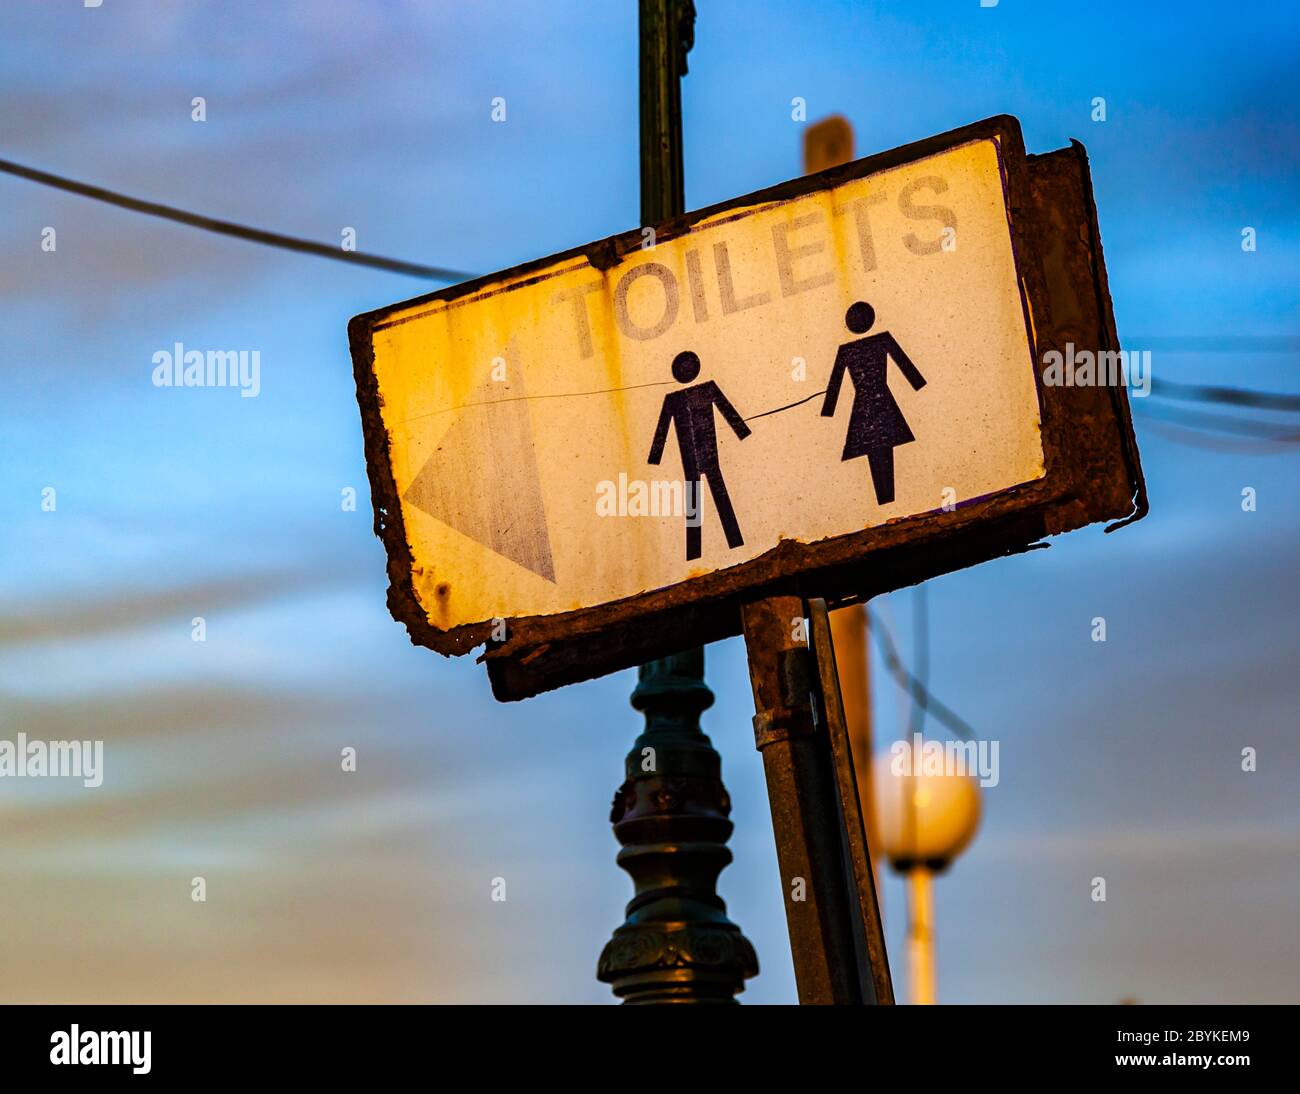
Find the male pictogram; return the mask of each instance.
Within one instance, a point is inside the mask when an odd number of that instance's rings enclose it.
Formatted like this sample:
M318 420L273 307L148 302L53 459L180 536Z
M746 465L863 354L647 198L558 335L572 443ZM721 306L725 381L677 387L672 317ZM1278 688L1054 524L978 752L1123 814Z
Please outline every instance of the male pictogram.
M868 459L877 503L884 504L894 501L894 447L916 440L887 384L887 362L891 356L915 391L926 385L926 380L889 332L885 331L843 344L839 347L821 411L822 416L833 417L840 388L846 373L852 382L854 393L842 461L865 455ZM864 335L873 325L876 313L868 303L856 302L846 312L846 325L854 334Z
M714 416L715 405L741 441L752 432L715 382L711 380L671 392L665 396L648 459L649 464L660 464L670 425L675 425L682 468L687 511L686 528L686 559L700 558L702 550L702 532L699 508L701 500L701 478L707 477L711 494L730 549L741 546L744 542L720 468ZM700 361L695 353L686 350L675 357L672 364L673 377L680 383L689 385L700 373Z

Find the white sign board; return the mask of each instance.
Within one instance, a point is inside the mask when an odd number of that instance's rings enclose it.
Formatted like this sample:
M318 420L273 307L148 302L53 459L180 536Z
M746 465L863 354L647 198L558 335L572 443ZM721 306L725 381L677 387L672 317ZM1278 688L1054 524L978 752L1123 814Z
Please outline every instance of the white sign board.
M729 206L657 241L648 229L626 254L595 247L356 320L378 396L388 472L410 561L410 591L434 631L509 618L572 612L668 587L754 560L786 541L813 543L993 495L1044 476L1044 464L1028 309L1017 272L999 136L993 134L802 196Z

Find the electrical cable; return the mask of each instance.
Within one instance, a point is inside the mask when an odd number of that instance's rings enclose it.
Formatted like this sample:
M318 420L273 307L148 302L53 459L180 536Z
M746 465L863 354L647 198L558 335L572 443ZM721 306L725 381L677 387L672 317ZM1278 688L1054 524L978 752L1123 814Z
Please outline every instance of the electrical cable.
M414 277L450 282L459 282L475 276L466 272L358 252L251 227L132 197L113 191L0 159L1 172L149 216L153 216L218 234L225 235L264 245Z

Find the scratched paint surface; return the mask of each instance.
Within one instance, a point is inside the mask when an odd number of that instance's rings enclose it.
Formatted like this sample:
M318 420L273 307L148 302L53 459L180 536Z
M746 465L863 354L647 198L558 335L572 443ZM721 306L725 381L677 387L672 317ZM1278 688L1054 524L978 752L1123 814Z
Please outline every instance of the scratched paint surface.
M633 253L603 272L581 257L481 288L470 296L395 312L375 326L374 361L395 482L412 556L415 593L435 627L574 610L674 584L755 558L784 540L817 541L995 493L1043 476L1043 460L1030 343L1015 272L996 142L989 138L788 202L729 210L675 239ZM698 557L689 558L681 505L683 417L669 427L660 464L648 461L666 395L711 380L744 420L745 437L714 409L717 461L743 543L729 545L707 478L702 490ZM839 347L885 331L914 367L911 377L891 354L880 386L878 369L859 372L864 397L856 402L853 369L845 370L833 417L821 414ZM893 456L893 500L881 500L864 446ZM874 308L874 324L860 335L846 327L846 311L859 300ZM698 355L700 370L689 386L674 379L673 360L683 350ZM861 455L844 459L852 418ZM696 425L696 457L709 446Z

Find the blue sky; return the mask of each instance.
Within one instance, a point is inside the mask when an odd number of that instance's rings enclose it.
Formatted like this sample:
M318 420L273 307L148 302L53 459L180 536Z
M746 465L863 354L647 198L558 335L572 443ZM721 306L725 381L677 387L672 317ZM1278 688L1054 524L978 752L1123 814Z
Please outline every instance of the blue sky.
M637 725L627 673L510 706L493 703L481 667L414 648L384 607L384 552L372 533L345 323L352 316L434 286L198 233L0 176L2 437L0 452L0 735L103 737L109 766L102 789L75 792L53 780L0 786L0 901L5 999L377 999L607 1001L593 966L630 893L605 818ZM932 686L1001 749L1002 782L984 793L984 829L937 890L940 998L950 1001L1294 1001L1300 954L1293 927L1300 891L1297 455L1188 448L1157 432L1142 406L1135 412L1153 512L1115 536L1090 528L1038 551L932 581ZM105 3L8 7L0 17L0 156L159 201L333 244L351 226L362 250L475 271L497 269L635 226L638 202L635 4ZM804 97L810 118L846 113L863 155L1004 111L1020 118L1030 152L1081 139L1089 148L1116 315L1126 347L1154 346L1157 377L1299 392L1300 155L1299 16L1291 4L1258 4L1226 26L1222 4L699 3L696 43L683 91L688 206L717 202L798 174L801 134L789 101ZM722 754L737 827L720 890L761 957L747 1002L791 1002L795 992L742 646L734 640L708 649L708 677L719 698L704 725ZM261 351L262 394L153 388L151 355L177 342ZM908 711L876 664L877 734L899 734ZM1171 338L1245 338L1230 353L1161 349ZM877 605L908 648L911 592ZM886 883L887 931L901 965L901 888ZM338 772L341 747L358 748L358 772ZM1259 749L1258 772L1239 770L1243 746ZM207 877L208 902L190 901L192 876ZM1109 878L1106 904L1088 899L1096 875ZM1107 616L1108 642L1089 641L1095 615ZM493 96L508 100L507 123L489 121ZM510 886L505 904L487 899L495 876ZM1258 251L1241 251L1242 227L1258 229ZM192 617L207 619L207 642L190 641ZM208 121L191 122L192 97L206 98ZM338 505L347 486L361 493L357 513ZM1257 489L1258 511L1241 511L1242 487ZM39 248L45 226L57 229L57 252ZM1094 96L1106 98L1107 121L1090 120Z

